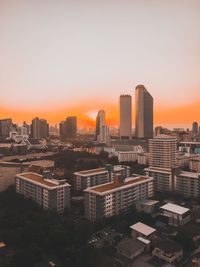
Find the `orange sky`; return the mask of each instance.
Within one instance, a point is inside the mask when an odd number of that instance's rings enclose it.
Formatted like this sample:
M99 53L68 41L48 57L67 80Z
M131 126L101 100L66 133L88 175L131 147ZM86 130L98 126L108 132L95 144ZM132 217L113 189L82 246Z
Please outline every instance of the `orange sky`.
M13 121L20 124L24 120L30 123L31 119L36 116L47 119L50 124L54 124L64 120L67 116L74 115L78 116L78 121L79 127L88 126L94 126L95 122L94 120L96 113L99 109L104 109L106 112L107 123L111 126L118 126L118 113L119 115L118 105L113 103L99 103L96 101L90 101L90 103L80 104L76 106L68 108L59 108L52 110L39 110L35 112L24 110L11 110L7 108L0 108L0 118L12 117ZM200 100L193 103L187 105L177 106L176 107L172 106L171 107L155 105L155 109L154 116L155 125L177 124L190 124L194 121L200 121ZM133 109L133 119L134 117L134 107Z

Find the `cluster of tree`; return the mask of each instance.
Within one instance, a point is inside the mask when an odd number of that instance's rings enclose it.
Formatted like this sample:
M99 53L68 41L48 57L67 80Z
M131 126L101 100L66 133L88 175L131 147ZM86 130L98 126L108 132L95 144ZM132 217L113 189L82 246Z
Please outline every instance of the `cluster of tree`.
M110 260L102 254L87 246L87 242L89 238L95 230L95 225L86 220L84 220L82 216L74 216L73 212L67 212L65 216L58 215L58 214L51 211L44 211L39 206L29 199L24 199L24 197L16 194L14 188L10 187L7 191L0 193L0 241L5 242L10 249L15 252L12 261L8 266L13 267L24 267L47 266L42 263L52 260L57 262L59 266L75 267L106 266L106 262ZM98 265L101 261L102 265Z

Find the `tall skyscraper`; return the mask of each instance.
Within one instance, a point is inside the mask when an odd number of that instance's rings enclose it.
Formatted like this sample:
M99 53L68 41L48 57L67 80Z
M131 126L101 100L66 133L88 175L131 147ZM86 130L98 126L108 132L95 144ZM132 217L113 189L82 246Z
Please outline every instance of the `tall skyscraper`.
M47 138L49 135L49 125L45 119L40 119L37 117L32 120L31 129L31 136L34 138Z
M146 138L148 139L153 137L153 98L147 90L143 85L137 85L135 89L135 117L136 115L135 122L135 136L138 138Z
M98 137L100 134L101 127L105 125L105 111L103 110L99 110L96 118L96 124L95 139L97 142L98 138Z
M169 169L175 166L176 162L177 144L177 139L174 137L166 135L161 134L149 140L149 152L150 156L149 161L149 166L152 167L165 168Z
M132 137L132 99L130 95L121 95L120 98L120 120L119 131L120 139L131 139Z
M96 120L96 125L95 140L99 142L99 143L108 144L109 140L110 140L109 133L109 128L106 124L105 119L105 112L104 110L100 110L97 115Z
M61 122L60 125L60 136L62 139L71 138L75 138L77 135L77 117L73 116L69 116L71 117L67 117L66 120Z

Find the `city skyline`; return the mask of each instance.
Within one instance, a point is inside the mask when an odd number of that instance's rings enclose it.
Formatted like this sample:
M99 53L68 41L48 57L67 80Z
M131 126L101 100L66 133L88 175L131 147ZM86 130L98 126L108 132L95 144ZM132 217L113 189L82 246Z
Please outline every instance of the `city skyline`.
M200 117L200 112L198 108L200 101L199 89L200 85L200 80L198 72L199 67L200 27L199 11L200 4L194 0L189 2L177 0L172 2L152 0L132 1L102 1L79 1L75 2L62 0L50 1L47 6L43 0L38 3L32 0L26 1L1 0L0 5L0 32L2 39L0 46L0 88L1 92L0 109L0 118L11 117L18 123L26 119L29 123L33 117L38 116L46 119L51 123L56 123L71 115L77 115L81 125L94 126L94 119L98 110L105 109L109 125L114 126L118 125L118 108L117 104L119 95L126 94L133 96L134 87L138 84L144 84L155 98L155 125L164 124L185 124L190 125L194 120L198 121Z

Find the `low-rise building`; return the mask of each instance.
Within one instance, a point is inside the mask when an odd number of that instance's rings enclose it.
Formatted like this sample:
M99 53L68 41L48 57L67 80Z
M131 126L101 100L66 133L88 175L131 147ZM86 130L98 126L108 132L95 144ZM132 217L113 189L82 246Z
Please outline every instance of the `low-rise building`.
M41 206L45 209L51 209L56 211L59 213L63 213L66 207L70 208L70 186L65 180L45 179L42 175L31 172L23 173L16 175L15 180L16 192L21 194L28 198L30 198Z
M132 233L132 237L133 239L137 239L137 238L141 237L148 240L149 239L151 240L154 235L155 235L156 229L149 226L143 223L139 222L135 224L131 226L130 226Z
M152 255L160 259L165 261L167 263L172 264L176 264L180 262L182 260L183 256L183 248L177 243L171 240L163 240L156 243L154 249L152 253Z
M136 209L141 212L145 212L145 213L149 214L154 217L155 216L159 213L159 201L154 200L150 200L144 199L146 200L143 200L136 202Z
M121 241L120 241L116 247L118 254L119 254L126 258L130 260L132 260L141 254L145 251L145 246L142 242L138 240L134 240L130 238L125 238Z
M84 191L85 193L85 217L90 220L95 221L107 217L127 212L130 208L130 207L136 203L136 201L152 197L154 192L153 189L153 178L145 176L130 177L125 179L120 175L116 175L114 178L113 182L112 182L94 187L88 188Z
M137 160L137 158L138 152L134 151L119 151L118 154L118 158L119 162L136 162Z
M168 218L168 224L176 227L179 226L187 224L190 220L190 211L188 208L182 207L182 206L171 203L168 203L160 207L161 214L166 217Z

